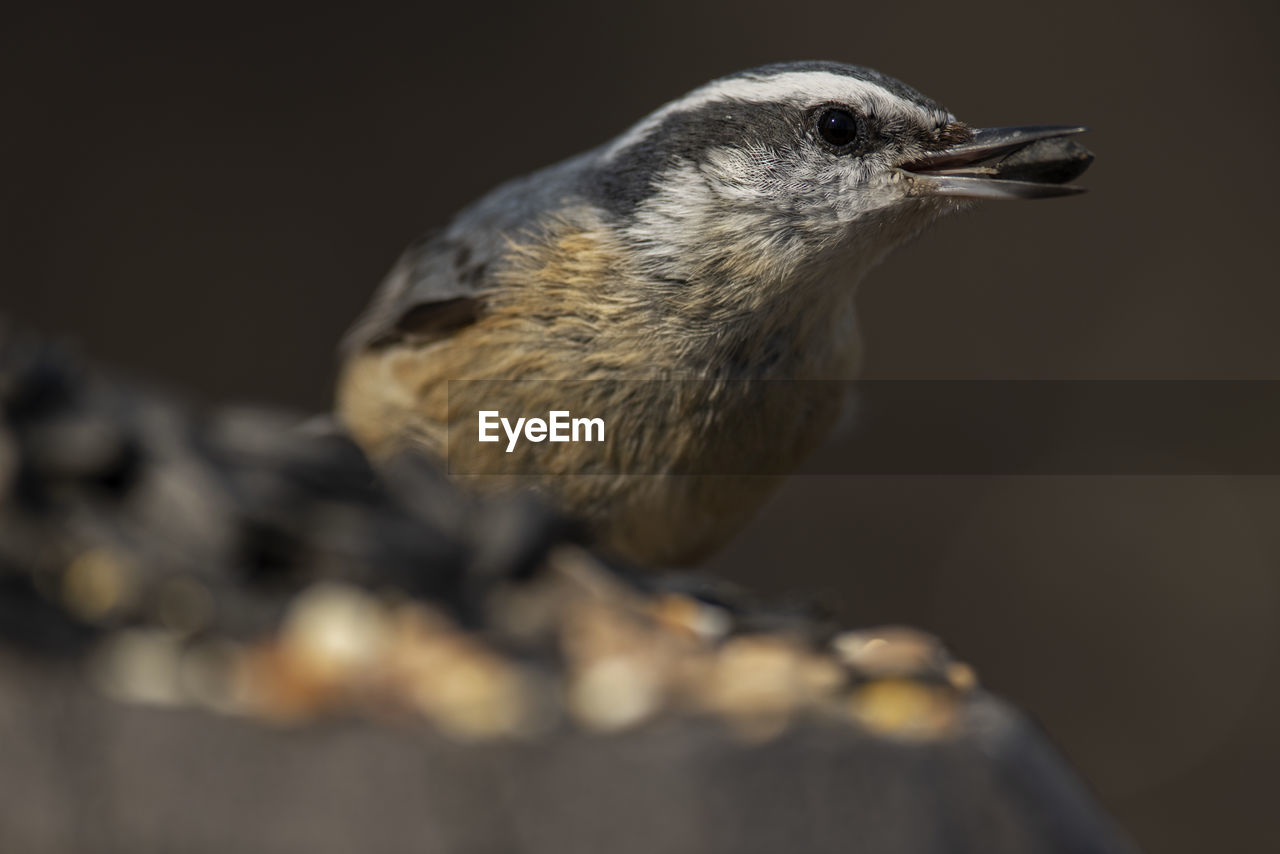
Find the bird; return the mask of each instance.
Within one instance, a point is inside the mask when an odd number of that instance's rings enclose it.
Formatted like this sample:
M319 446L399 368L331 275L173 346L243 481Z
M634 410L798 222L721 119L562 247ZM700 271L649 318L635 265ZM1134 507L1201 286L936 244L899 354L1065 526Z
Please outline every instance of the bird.
M824 441L847 409L847 381L856 377L862 356L854 297L860 280L889 253L940 218L984 199L1036 199L1081 193L1073 181L1094 157L1072 138L1086 128L1070 125L974 129L916 89L867 67L812 61L771 64L721 77L663 105L607 143L496 188L403 252L341 344L334 410L341 425L379 465L394 466L402 451L435 456L452 476L479 489L532 491L581 524L602 553L643 566L677 567L702 562L745 526L787 473ZM533 417L555 412L592 415L606 427L580 441L543 442L548 419ZM495 427L498 414L528 419L519 448ZM500 442L483 438L485 412Z

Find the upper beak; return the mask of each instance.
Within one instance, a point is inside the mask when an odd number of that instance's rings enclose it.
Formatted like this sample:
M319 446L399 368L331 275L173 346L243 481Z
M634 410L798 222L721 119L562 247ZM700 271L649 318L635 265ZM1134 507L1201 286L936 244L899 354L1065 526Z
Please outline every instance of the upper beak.
M1067 183L1084 172L1095 157L1091 151L1067 137L1088 130L1077 126L1034 126L977 130L969 141L900 164L898 168L911 175L931 194L970 198L1022 199L1061 196L1083 192L1084 188Z

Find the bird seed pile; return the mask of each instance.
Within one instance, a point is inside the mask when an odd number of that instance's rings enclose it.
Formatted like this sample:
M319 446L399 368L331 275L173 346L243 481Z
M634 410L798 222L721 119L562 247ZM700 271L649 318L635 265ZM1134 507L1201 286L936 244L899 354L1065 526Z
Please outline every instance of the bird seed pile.
M870 732L910 739L948 735L976 680L969 668L950 659L934 639L908 628L843 633L809 611L760 607L726 586L686 576L645 576L611 565L583 546L573 526L531 499L482 500L460 493L426 460L406 456L376 473L353 443L333 431L265 410L202 412L164 395L104 376L39 340L0 331L0 647L79 666L104 692L125 702L194 707L283 724L339 715L426 723L460 741L536 737L567 727L614 733L674 715L718 718L747 740L767 740L804 719L843 720Z

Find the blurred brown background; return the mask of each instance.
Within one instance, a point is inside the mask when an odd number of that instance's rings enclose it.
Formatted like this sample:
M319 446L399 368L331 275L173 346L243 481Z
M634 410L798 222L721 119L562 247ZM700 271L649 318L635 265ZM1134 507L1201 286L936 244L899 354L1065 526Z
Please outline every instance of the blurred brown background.
M1097 159L1084 198L1032 205L991 205L945 224L892 258L863 287L869 376L884 378L1280 378L1276 263L1277 7L1260 2L876 3L576 3L326 10L318 4L287 11L224 3L207 15L165 6L10 10L1 32L0 314L74 340L99 359L216 401L258 400L314 410L327 406L335 342L404 243L495 183L603 141L655 106L716 75L767 61L817 57L869 64L912 83L975 125L1088 122ZM1275 761L1279 752L1280 484L1276 478L889 478L822 476L791 481L748 533L710 567L763 590L820 598L852 623L910 622L940 633L996 689L1034 713L1134 836L1151 852L1275 850Z

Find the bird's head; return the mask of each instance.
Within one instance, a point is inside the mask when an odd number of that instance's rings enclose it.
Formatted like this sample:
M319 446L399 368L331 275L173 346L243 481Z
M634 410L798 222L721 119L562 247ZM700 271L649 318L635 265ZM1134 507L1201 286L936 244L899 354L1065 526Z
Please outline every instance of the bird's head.
M1079 192L1065 183L1084 171L1093 155L1063 137L1084 129L1072 127L1006 128L974 131L938 104L903 83L869 69L832 63L788 63L758 68L716 80L655 111L596 153L588 182L595 197L657 276L673 281L730 280L760 288L783 288L807 281L828 281L833 271L857 277L893 247L918 232L935 217L977 198L1038 198Z

